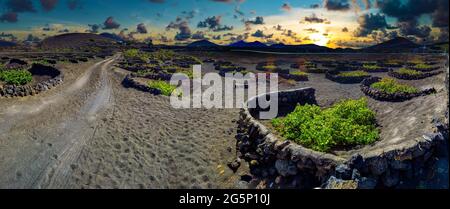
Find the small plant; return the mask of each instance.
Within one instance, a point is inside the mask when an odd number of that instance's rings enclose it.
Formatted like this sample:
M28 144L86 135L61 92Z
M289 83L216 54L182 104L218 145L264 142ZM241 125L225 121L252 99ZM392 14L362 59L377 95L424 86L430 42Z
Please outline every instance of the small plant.
M32 81L32 75L29 71L25 70L1 70L0 73L0 79L10 85L24 85Z
M159 80L151 80L153 81L149 81L148 84L149 87L155 89L160 90L162 95L169 96L171 96L172 92L173 92L176 90L176 86L171 85L167 82Z
M433 66L422 63L421 64L417 64L413 67L415 68L423 70L429 70L433 68Z
M405 68L402 68L398 70L397 69L397 73L405 75L410 75L414 76L415 75L419 75L423 74L419 71L409 69Z
M268 71L273 71L277 69L278 67L274 65L266 65L261 67L263 68L261 69Z
M365 145L375 142L379 137L378 129L376 127L375 113L369 109L365 97L358 100L348 100L340 102L327 109L322 109L316 105L298 105L293 112L289 114L284 118L277 118L272 120L272 124L281 135L287 139L317 151L327 152L334 148L346 146Z
M381 69L381 67L377 65L369 64L365 64L364 63L363 68L370 71L373 70L377 70Z
M289 74L300 76L307 76L308 74L304 72L300 71L294 71L296 72L292 72Z
M348 72L341 72L337 75L339 76L344 77L361 77L368 76L370 75L366 72L362 71L352 71Z
M418 89L414 87L411 86L398 83L395 79L389 78L382 78L379 82L373 83L371 86L372 88L377 89L386 93L392 94L395 93L417 93L418 91Z

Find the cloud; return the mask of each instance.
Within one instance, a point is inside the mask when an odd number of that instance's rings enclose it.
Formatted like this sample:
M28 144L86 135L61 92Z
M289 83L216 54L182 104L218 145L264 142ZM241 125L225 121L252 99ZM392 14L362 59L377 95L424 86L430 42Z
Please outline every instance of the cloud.
M272 38L273 36L273 34L268 35L264 34L265 33L261 30L259 30L255 31L252 35L251 33L251 36L259 38L267 38L265 39L269 38Z
M284 3L281 8L283 8L281 9L288 12L291 11L292 8L288 3Z
M178 17L175 22L170 22L170 23L167 27L166 25L166 30L174 29L178 29L179 31L175 36L175 40L180 41L186 40L192 37L192 33L187 21L182 19Z
M13 12L9 12L2 14L0 17L0 22L16 23L18 21L18 17L17 13Z
M46 10L47 12L53 10L58 2L58 0L40 0L41 5L45 12Z
M261 25L265 24L264 22L264 18L262 16L259 16L255 17L255 19L249 20L243 20L245 25L245 27L247 31L251 30L251 26L254 25Z
M310 8L312 9L316 9L320 7L320 5L318 4L314 4L310 5Z
M244 22L247 24L260 25L264 24L264 18L261 16L257 16L255 19L251 20L248 20Z
M337 11L346 11L350 9L350 5L348 1L349 0L325 0L324 3L324 8L328 9L326 10Z
M303 22L310 23L321 23L330 24L330 23L327 19L323 18L320 18L316 16L317 15L313 13L311 16L308 16L304 17L304 18Z
M216 32L221 31L233 30L233 26L231 26L221 25L221 16L213 16L211 17L207 17L204 21L200 21L197 25L198 28L207 28L211 30Z
M31 0L7 0L5 4L6 9L12 12L20 13L25 12L34 12L36 11L33 4Z
M316 29L312 28L303 29L309 33L316 33L320 32Z
M202 31L197 31L196 33L192 34L192 37L191 38L195 40L199 40L208 39L205 35L206 34Z
M367 14L359 16L358 20L359 26L356 30L354 35L358 37L362 37L366 36L371 33L375 30L385 29L385 28L389 27L386 21L386 20L385 16L379 13L375 14L369 13L371 14Z
M138 33L143 34L147 34L148 32L146 27L144 23L139 23L141 24L138 24L136 29Z
M80 0L68 0L67 3L67 5L70 10L74 10L81 7L81 3Z
M101 27L100 25L96 24L91 24L87 25L91 28L90 29L86 31L88 32L93 33L98 33L98 32Z
M114 29L118 29L120 26L120 24L116 22L112 16L111 16L107 18L103 24L103 29L105 30Z
M397 25L401 34L405 36L414 36L422 39L426 38L430 35L431 31L431 27L424 25L419 25L419 19L422 15L427 14L431 14L433 25L438 26L448 26L448 0L411 0L404 2L397 0L385 0L383 1L376 1L377 5L381 12L391 17L397 18L398 22ZM446 20L442 20L442 18L446 18Z

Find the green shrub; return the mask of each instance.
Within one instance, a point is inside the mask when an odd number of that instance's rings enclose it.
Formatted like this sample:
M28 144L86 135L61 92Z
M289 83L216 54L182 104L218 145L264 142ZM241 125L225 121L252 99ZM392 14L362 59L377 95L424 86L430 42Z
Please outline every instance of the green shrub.
M376 70L381 69L381 67L377 65L369 64L364 64L363 67L364 69L369 70Z
M147 62L149 58L150 55L148 53L144 52L142 52L138 49L128 49L130 50L126 50L123 55L127 59L139 59L145 62Z
M426 70L433 68L433 66L422 63L420 64L416 64L414 67L414 68Z
M278 68L277 66L273 65L266 65L261 67L263 68L261 69L268 71L272 71Z
M401 69L397 70L397 73L405 75L420 75L423 74L419 71L409 69L405 68L399 68Z
M171 96L172 92L176 89L176 86L171 85L167 82L159 80L153 80L148 82L148 86L151 88L160 90L162 95L169 96Z
M300 71L297 71L289 73L293 75L303 76L307 76L308 74L304 72Z
M281 135L287 139L317 151L327 152L334 148L349 146L371 144L379 138L378 128L376 128L375 113L368 108L366 99L362 98L358 100L348 100L340 102L327 109L322 109L316 105L298 105L293 112L289 114L284 118L279 118L272 120L272 124Z
M379 82L373 83L371 86L372 88L377 89L386 93L391 93L389 94L398 93L417 93L418 91L418 89L414 87L411 86L398 83L395 79L389 78L382 78Z
M346 77L361 77L370 75L366 72L362 71L351 71L347 72L341 72L337 75L339 76Z
M32 75L29 71L25 70L1 70L0 73L0 79L10 85L24 85L32 81Z

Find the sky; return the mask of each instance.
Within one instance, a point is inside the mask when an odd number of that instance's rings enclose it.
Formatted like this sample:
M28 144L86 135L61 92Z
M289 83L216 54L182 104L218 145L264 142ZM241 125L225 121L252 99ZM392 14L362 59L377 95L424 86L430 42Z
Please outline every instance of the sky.
M185 44L198 40L207 39L218 44L227 44L238 41L258 41L269 44L280 43L295 45L300 44L315 44L334 48L341 47L359 48L378 43L400 36L405 37L417 42L433 42L448 41L448 20L449 0L443 0L125 0L0 0L0 39L9 41L40 40L53 35L76 32L88 33L113 33L128 39L143 41L151 40L156 44Z

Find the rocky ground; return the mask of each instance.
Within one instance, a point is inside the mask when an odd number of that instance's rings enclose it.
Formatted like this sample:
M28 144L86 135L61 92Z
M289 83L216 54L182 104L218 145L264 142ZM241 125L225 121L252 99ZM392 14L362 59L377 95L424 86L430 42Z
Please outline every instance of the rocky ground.
M242 188L248 186L240 178L247 179L248 167L244 161L239 168L235 174L226 165L236 158L235 142L238 115L239 109L172 109L168 97L156 96L130 88L125 88L120 84L128 72L112 66L118 57L113 57L105 60L97 60L86 63L61 66L65 76L64 84L37 96L22 98L0 98L0 188ZM431 119L433 112L441 112L439 102L443 92L439 90L439 94L400 104L381 104L369 98L369 104L379 112L383 127L391 127L390 131L381 132L387 136L397 133L394 127L406 123L411 130L407 134L418 134L421 130L413 128L422 123ZM323 74L310 76L310 81L291 84L283 84L280 88L294 88L306 86L317 88L317 98L320 105L327 106L343 98L357 98L364 96L357 85L342 85L326 80ZM259 59L248 59L237 56L230 60L250 68L254 67ZM436 77L411 84L422 86L443 82L442 77ZM398 115L412 115L417 118L413 121L404 121L401 116L395 122L382 115ZM439 175L448 177L448 161L443 160ZM213 66L207 63L205 71L213 71ZM439 181L438 185L446 184Z

